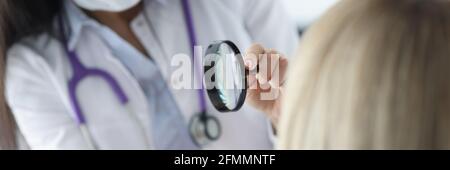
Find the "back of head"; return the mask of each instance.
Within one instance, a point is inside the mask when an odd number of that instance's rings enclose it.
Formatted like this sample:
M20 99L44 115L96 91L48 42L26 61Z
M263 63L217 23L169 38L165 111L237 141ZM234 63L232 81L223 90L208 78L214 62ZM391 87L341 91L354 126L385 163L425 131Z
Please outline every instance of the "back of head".
M342 0L316 23L304 36L297 61L290 65L294 66L290 73L282 118L280 124L280 149L450 149L450 143L450 55L450 1L440 0Z

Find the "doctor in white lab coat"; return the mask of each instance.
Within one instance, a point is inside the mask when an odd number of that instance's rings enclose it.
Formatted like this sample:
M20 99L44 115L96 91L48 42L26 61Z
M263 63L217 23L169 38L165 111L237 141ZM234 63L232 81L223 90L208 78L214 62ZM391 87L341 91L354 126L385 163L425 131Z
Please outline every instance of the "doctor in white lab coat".
M90 0L63 0L58 15L62 16L67 34L67 47L78 54L79 59L84 66L104 70L113 76L119 83L130 100L126 107L122 105L103 79L92 77L85 80L77 87L77 97L87 121L87 126L96 147L91 146L83 135L74 118L74 113L69 96L68 81L74 75L58 31L57 16L53 21L52 28L45 32L24 37L10 48L7 55L6 82L6 98L25 142L31 149L273 149L273 129L267 116L251 106L246 105L236 113L219 113L206 98L208 114L218 118L222 127L222 134L218 140L203 146L197 146L188 133L188 125L191 118L200 111L197 90L181 90L173 88L173 84L180 83L170 77L176 68L171 65L172 57L179 53L190 54L192 50L185 20L183 16L181 0L129 0L141 6L140 11L130 20L129 29L135 39L130 40L124 37L120 29L113 29L105 22L93 15L88 15L86 11L95 11L96 4L87 4ZM293 55L298 38L295 28L288 19L279 0L189 0L198 45L206 48L208 44L216 40L232 40L242 49L247 49L254 43L259 43L266 47L276 49L287 56ZM105 8L119 11L124 4ZM95 0L100 4L108 1Z

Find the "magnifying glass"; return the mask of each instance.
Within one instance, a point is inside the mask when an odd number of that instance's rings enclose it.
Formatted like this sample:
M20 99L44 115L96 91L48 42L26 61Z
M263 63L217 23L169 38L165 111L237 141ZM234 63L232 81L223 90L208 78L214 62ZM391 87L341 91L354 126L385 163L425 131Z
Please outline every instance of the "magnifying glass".
M248 72L245 67L243 57L235 44L230 41L219 41L210 45L207 50L204 61L205 83L208 95L212 103L217 110L221 112L234 112L239 110L244 104L247 92L247 78Z

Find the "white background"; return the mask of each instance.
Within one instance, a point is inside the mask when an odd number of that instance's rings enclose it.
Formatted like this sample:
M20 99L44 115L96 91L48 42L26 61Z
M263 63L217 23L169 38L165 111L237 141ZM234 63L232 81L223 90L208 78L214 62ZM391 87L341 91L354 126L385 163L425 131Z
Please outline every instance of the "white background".
M299 28L304 28L308 26L317 19L328 9L335 4L338 0L282 0L285 5L286 8L291 16L292 19L298 24Z

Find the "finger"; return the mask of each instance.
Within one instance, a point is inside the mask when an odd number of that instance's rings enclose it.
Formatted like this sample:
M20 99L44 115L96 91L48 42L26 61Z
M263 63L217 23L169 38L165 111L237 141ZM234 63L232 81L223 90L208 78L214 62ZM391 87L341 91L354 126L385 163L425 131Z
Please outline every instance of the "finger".
M246 66L249 70L256 70L258 64L258 60L259 56L265 53L265 50L263 46L259 44L253 44L246 52L244 59Z
M269 81L273 87L277 88L283 86L286 80L286 75L288 68L288 60L284 56L280 56L274 69L272 72L271 78Z
M286 75L288 71L289 67L289 63L287 58L283 56L280 59L279 68L280 66L280 78L281 82L280 86L283 86L286 80Z
M270 49L265 49L266 53L264 55L260 55L259 64L259 72L258 79L261 84L265 84L269 82L269 81L273 79L273 76L278 76L274 78L279 78L279 76L278 75L274 75L275 73L278 74L279 72L278 67L279 69L279 63L281 56L276 50Z
M267 57L268 55L267 60L271 61L267 65L268 74L265 76L261 75L261 79L262 79L260 82L265 84L268 81L271 85L271 87L277 88L282 87L286 79L286 75L288 68L288 60L284 55L273 49L266 49ZM265 66L260 66L263 67L267 67Z
M264 54L265 52L265 48L260 44L254 44L252 45L247 49L246 54L255 54L259 55L260 54Z
M247 78L248 89L249 88L251 90L257 90L258 88L258 82L256 76L257 75L256 72L249 72L249 74Z

